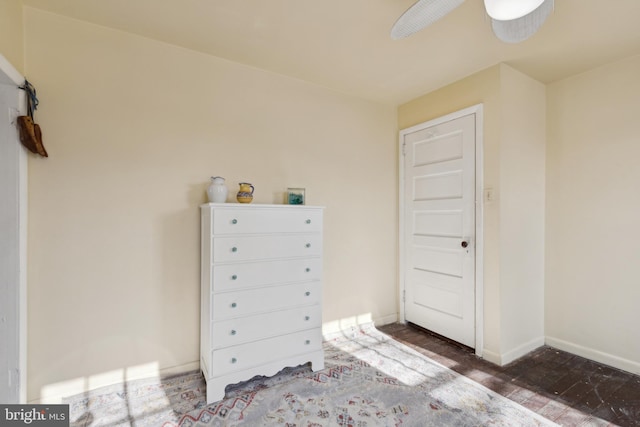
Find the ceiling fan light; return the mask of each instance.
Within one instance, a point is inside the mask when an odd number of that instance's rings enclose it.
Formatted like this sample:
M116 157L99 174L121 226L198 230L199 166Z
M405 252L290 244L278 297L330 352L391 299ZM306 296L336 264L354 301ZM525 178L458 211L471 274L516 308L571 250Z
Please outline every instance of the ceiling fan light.
M506 43L518 43L527 39L537 32L554 9L554 0L543 0L539 7L528 14L517 19L509 20L500 20L492 19L492 29L497 38Z
M415 4L410 7L395 23L391 31L391 38L395 40L407 37L427 27L437 21L462 4L465 0L418 0Z
M484 0L485 8L488 14L492 19L504 21L517 19L526 16L541 6L541 4L546 0Z

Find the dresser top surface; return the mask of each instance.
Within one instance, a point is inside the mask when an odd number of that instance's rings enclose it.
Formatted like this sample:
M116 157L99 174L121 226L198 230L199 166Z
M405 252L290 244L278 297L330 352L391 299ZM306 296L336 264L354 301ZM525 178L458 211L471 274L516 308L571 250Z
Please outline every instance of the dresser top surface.
M301 209L325 209L325 206L299 205L275 204L262 204L232 203L207 203L200 205L201 209L215 208L217 209L221 208L230 209L247 209L245 208L254 209L294 209L292 210Z

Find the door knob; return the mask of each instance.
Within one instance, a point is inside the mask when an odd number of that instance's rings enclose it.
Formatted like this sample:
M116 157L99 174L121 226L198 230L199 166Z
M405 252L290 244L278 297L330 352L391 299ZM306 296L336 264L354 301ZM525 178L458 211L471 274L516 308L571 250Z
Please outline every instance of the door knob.
M466 241L462 241L461 243L461 247L463 248L467 248L468 244L468 242Z

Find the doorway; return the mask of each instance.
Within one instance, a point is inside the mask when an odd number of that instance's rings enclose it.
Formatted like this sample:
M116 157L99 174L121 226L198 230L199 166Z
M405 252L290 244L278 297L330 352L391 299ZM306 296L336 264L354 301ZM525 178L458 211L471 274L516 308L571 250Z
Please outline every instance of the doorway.
M480 355L482 346L482 182L482 106L479 105L400 131L400 281L401 321L413 323L472 348Z

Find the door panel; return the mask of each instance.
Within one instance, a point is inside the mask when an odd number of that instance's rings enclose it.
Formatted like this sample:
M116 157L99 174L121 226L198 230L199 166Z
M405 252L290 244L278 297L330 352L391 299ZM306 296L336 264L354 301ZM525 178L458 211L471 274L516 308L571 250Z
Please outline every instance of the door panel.
M442 137L434 137L430 139L420 140L414 144L414 154L413 158L414 166L426 165L445 161L449 160L462 159L463 155L463 135L457 131Z
M458 199L462 196L463 178L461 170L454 170L454 171L443 173L428 174L414 177L414 201L426 201L438 199Z
M463 263L457 248L446 248L447 245L435 246L421 246L418 244L414 244L413 249L413 269L418 270L431 272L439 275L443 275L461 278L463 277Z
M475 114L471 114L433 126L420 127L403 135L404 153L404 236L405 319L447 337L471 347L475 346Z
M413 222L415 235L430 236L455 237L462 235L462 224L463 216L461 210L431 210L427 211L414 212Z

